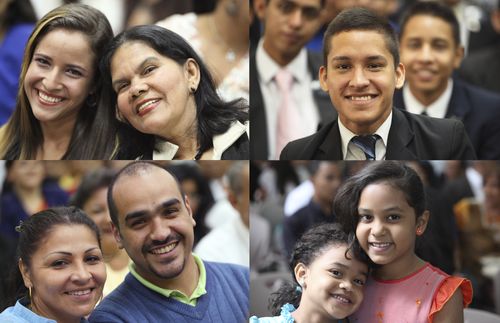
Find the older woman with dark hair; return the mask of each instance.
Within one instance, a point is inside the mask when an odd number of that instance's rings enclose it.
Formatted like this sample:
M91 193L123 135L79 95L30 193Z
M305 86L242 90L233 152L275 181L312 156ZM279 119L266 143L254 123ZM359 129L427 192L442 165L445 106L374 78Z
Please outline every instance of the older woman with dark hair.
M44 210L34 215L23 222L16 228L20 233L20 239L17 248L17 268L12 272L11 289L9 294L8 307L0 315L0 322L22 323L27 322L50 323L54 322L81 323L88 322L85 317L92 312L97 302L101 299L103 287L106 277L106 272L101 249L99 231L94 222L80 209L73 207L61 207Z
M225 102L218 96L214 82L207 68L197 54L185 40L176 34L161 27L148 25L135 27L123 32L114 38L101 62L101 71L105 77L105 86L117 94L110 104L116 106L118 119L124 122L122 137L122 149L120 158L160 159L164 160L179 159L249 159L248 106L241 100Z

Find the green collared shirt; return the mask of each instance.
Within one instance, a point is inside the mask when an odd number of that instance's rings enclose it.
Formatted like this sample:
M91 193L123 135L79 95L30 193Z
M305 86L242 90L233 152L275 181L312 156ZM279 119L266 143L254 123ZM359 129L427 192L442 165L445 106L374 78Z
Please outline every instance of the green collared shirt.
M173 298L178 301L192 306L196 306L197 300L202 295L206 294L206 273L204 265L202 261L198 256L193 253L192 255L198 267L200 273L198 283L195 289L192 294L188 296L181 292L177 290L173 290L161 288L153 284L145 279L139 275L135 269L135 264L131 263L129 266L130 271L133 276L146 287L164 296Z

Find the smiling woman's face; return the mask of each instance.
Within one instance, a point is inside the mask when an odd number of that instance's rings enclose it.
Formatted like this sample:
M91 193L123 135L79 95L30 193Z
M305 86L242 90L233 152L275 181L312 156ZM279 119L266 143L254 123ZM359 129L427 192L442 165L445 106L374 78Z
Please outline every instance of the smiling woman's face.
M30 266L20 265L25 285L31 288L32 310L38 314L59 321L77 321L91 312L102 295L102 291L106 277L106 272L101 251L95 233L86 226L77 224L77 225L55 225L45 239L41 241L38 249L33 253Z
M186 130L190 128L196 118L196 108L194 97L190 92L191 87L197 88L199 71L197 64L191 59L182 65L169 58L164 56L143 42L132 41L124 44L117 49L111 60L111 73L113 88L117 95L117 107L125 119L135 128L141 132L167 138L185 134Z

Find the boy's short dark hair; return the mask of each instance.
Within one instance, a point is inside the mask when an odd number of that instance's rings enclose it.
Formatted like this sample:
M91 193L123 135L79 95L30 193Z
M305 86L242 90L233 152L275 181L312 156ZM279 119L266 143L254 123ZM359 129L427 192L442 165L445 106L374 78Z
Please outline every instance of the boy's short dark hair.
M327 58L331 48L331 40L334 35L344 32L356 30L369 31L374 31L379 33L384 37L387 48L393 57L394 61L394 66L397 67L399 63L399 46L396 34L389 22L384 18L379 16L367 9L361 8L352 8L343 11L333 19L326 29L323 40L323 51L324 65L328 66Z
M407 11L404 13L400 23L400 28L399 39L401 39L409 20L413 17L419 15L430 16L438 18L444 21L449 24L452 29L453 40L458 47L460 44L460 32L459 23L453 11L447 6L438 2L430 2L417 2L413 5L409 7Z

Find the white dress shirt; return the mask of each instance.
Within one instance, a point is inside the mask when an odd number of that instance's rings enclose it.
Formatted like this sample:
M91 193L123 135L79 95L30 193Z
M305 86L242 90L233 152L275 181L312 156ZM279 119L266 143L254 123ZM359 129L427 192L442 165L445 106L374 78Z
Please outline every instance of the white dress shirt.
M421 114L424 110L428 116L436 118L445 118L448 107L449 102L452 94L453 82L450 77L446 88L442 95L435 101L428 106L424 106L423 104L419 102L417 98L412 94L408 84L405 85L403 89L403 96L406 108L408 112L416 114Z
M256 53L256 59L257 69L259 76L259 83L264 103L267 123L268 145L268 159L276 159L276 133L278 116L278 112L282 98L278 87L275 81L275 76L280 69L284 68L293 74L294 80L292 88L292 99L298 109L302 121L301 138L316 133L319 122L319 112L313 97L313 88L316 84L310 74L307 62L307 49L302 49L292 62L284 67L277 64L266 52L263 47L263 41L261 40L258 45Z
M366 160L365 153L357 146L353 143L351 141L352 138L357 135L352 132L343 125L340 119L338 119L339 129L342 142L342 151L344 160ZM376 160L385 160L386 153L386 149L388 137L392 122L392 110L390 114L383 124L373 133L379 135L381 139L377 140L375 148L375 156Z

